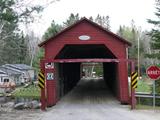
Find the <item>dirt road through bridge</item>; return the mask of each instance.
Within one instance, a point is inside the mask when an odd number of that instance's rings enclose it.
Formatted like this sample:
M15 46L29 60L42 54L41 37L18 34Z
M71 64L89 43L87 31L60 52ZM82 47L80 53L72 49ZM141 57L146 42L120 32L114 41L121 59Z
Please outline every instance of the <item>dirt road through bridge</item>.
M48 108L46 112L41 112L40 110L36 111L17 111L0 114L0 120L52 120L160 120L160 111L148 110L130 110L130 106L126 105L121 105L119 102L108 90L103 80L90 79L86 80L81 80L75 88L69 93L60 100L54 107Z
M54 107L44 114L42 120L159 120L160 118L160 111L137 110L130 111L130 106L126 105L121 105L117 99L113 96L107 88L103 80L91 79L81 80L77 86L71 92L61 99L59 103Z

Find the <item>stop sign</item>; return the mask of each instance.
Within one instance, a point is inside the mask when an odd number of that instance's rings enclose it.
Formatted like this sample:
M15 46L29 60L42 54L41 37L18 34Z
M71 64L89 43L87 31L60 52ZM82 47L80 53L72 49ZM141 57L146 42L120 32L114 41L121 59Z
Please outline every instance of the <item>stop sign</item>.
M148 76L149 77L153 80L157 80L160 76L160 68L159 68L156 66L151 66L147 68L146 72Z

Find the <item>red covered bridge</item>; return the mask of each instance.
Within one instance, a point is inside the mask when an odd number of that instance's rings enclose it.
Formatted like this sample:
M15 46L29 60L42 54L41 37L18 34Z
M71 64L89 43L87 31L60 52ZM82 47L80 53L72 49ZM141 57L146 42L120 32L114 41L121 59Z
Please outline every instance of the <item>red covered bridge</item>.
M127 41L113 33L103 28L97 24L85 18L83 18L77 22L59 33L55 36L39 44L39 46L44 48L45 52L45 56L41 63L41 70L45 73L46 77L46 86L47 106L55 105L58 100L65 94L69 91L77 84L80 79L81 68L81 64L85 62L99 62L103 63L103 67L104 79L109 87L113 92L121 103L129 103L128 75L128 47L132 44ZM54 63L54 68L48 68L44 66L48 63ZM52 74L52 78L47 78L49 74ZM44 92L42 89L42 97L44 97Z

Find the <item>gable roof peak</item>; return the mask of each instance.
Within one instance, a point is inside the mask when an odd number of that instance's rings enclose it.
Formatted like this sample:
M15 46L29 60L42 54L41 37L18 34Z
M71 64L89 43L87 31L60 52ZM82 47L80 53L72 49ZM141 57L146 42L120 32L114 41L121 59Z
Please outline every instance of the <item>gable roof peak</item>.
M58 33L54 36L44 41L37 45L40 47L41 47L47 43L49 41L55 38L60 35L66 31L68 31L68 30L73 28L75 26L79 24L84 21L86 21L91 24L97 27L98 28L99 28L104 31L113 36L114 37L115 37L129 46L131 46L131 43L123 38L114 33L107 29L92 21L85 17L82 17L82 18L74 23L68 27L64 29Z

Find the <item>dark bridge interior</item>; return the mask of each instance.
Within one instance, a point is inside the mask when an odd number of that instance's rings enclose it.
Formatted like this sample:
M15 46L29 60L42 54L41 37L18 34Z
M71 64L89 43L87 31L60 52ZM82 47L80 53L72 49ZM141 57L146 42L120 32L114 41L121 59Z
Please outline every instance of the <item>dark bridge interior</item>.
M84 58L113 58L111 59L116 58L112 53L105 45L101 44L99 45L65 45L65 46L56 57L56 59L69 59Z
M103 45L66 45L60 52L56 57L56 59L75 59L76 62L76 59L83 59L92 58L92 59L96 58L115 59L117 59L116 58L108 48ZM56 66L57 71L56 75L58 83L57 82L58 89L57 87L58 94L58 98L60 98L74 88L81 79L81 71L82 73L81 63L74 62L72 63L56 63L55 68ZM113 62L104 62L103 65L102 70L103 68L103 78L106 84L110 90L111 91L117 96L117 84L118 86L117 78L118 80L117 73L117 63Z

